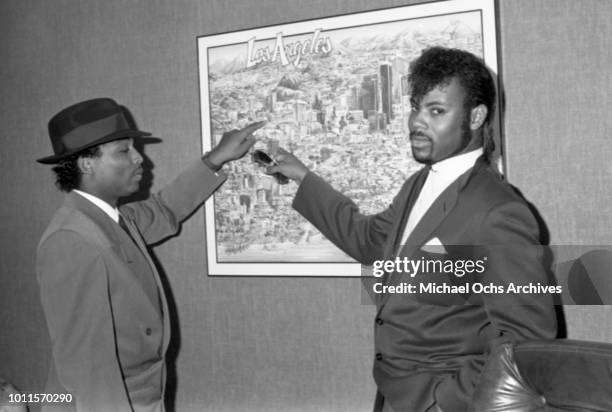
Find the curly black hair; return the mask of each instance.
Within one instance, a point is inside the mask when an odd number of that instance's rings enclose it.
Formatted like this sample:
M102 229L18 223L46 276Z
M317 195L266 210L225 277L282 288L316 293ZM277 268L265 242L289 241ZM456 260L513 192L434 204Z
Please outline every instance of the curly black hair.
M56 185L61 191L68 192L74 189L79 189L82 174L78 166L78 157L96 157L100 156L101 152L99 145L94 147L86 149L63 159L55 166L52 169L56 177Z
M456 77L466 92L466 98L464 102L464 106L467 111L483 103L487 109L487 115L484 122L485 130L485 153L490 154L494 148L494 144L491 134L490 126L496 109L496 89L493 77L482 59L464 50L435 46L424 50L421 55L411 63L408 80L410 85L411 99L418 102L428 93L436 87L448 85Z

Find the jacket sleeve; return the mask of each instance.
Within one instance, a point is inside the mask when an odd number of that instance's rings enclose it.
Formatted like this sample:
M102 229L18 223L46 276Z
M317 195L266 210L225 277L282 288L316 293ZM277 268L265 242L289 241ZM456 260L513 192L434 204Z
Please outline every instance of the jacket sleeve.
M178 232L181 222L185 219L214 192L226 180L226 175L221 172L215 173L204 164L201 159L197 159L169 184L160 191L144 201L130 203L120 207L121 213L135 223L147 244L155 243Z
M37 257L37 274L40 287L42 305L47 322L52 344L52 359L60 384L73 395L76 402L77 411L132 411L118 358L107 272L102 256L96 247L87 243L81 236L74 232L63 230L53 234L40 245Z
M522 202L514 201L495 206L486 213L481 228L479 242L487 259L484 283L504 287L505 294L482 294L482 304L490 326L487 333L488 342L486 355L490 354L495 348L503 343L534 339L555 339L557 332L557 324L553 299L551 293L508 293L510 284L519 285L551 285L551 274L545 265L545 247L539 244L538 236L539 232L535 219L529 209ZM482 360L474 360L466 363L456 375L448 375L440 381L435 394L436 400L444 410L453 410L454 405L468 405L484 364Z
M303 180L293 201L293 207L309 221L331 241L350 256L363 264L370 265L374 260L382 258L386 241L395 221L398 208L397 203L397 197L387 209L375 215L363 215L356 204L347 197L334 189L316 174L309 172Z

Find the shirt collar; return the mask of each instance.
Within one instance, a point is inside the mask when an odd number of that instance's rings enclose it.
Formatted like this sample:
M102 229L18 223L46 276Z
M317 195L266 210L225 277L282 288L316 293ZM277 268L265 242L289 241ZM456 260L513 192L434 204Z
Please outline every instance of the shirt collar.
M88 200L101 209L114 221L117 223L119 222L119 211L116 207L112 207L111 205L99 198L86 192L81 191L73 188L73 191Z
M431 165L431 169L436 175L438 174L450 177L458 177L474 166L478 158L483 155L484 151L482 147L469 152L451 157L438 162Z

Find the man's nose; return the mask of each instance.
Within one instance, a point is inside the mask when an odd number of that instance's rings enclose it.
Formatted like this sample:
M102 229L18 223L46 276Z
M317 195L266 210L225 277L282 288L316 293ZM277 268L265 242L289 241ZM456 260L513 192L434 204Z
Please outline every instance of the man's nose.
M412 131L426 129L427 125L424 119L424 117L421 110L415 110L410 113L408 125L411 132Z
M139 149L133 148L132 151L132 161L136 164L141 164L143 161L143 157L138 150Z

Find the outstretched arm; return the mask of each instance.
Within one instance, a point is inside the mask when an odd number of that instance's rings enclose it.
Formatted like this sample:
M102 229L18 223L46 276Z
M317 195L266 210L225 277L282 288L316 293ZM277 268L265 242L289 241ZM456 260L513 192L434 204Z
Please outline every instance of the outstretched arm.
M362 263L367 265L371 264L374 260L382 258L386 241L397 219L397 211L402 209L400 205L402 196L397 196L389 207L382 212L375 215L365 215L360 212L357 205L318 176L310 171L299 159L284 150L280 149L275 159L279 165L268 168L268 173L281 173L299 183L299 188L293 202L293 207L316 227L331 241L350 256Z
M229 131L223 135L219 144L200 160L193 161L174 181L145 201L130 203L125 205L120 208L122 214L134 222L147 243L155 243L178 232L180 223L217 190L226 178L225 174L216 171L226 163L243 157L256 141L251 133L263 126L266 122L258 122L249 125L242 129Z

